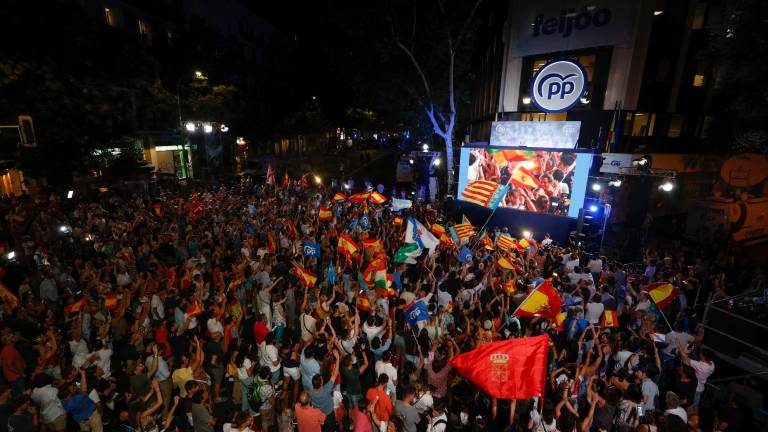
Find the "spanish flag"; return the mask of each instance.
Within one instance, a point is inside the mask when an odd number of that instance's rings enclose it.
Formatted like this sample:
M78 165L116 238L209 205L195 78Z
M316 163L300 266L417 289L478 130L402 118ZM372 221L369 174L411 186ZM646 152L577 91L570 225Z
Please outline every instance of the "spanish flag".
M356 193L350 196L348 200L349 203L361 203L367 201L370 195L371 194L367 192L363 193L362 192L360 193Z
M365 311L370 311L371 307L371 305L370 301L368 297L365 293L362 293L357 296L356 303L356 307L358 310Z
M532 189L540 187L540 183L538 179L528 169L521 165L517 165L512 171L511 182L520 187Z
M294 262L294 269L299 277L303 285L310 288L314 286L317 280L317 276Z
M283 221L286 228L287 233L290 238L294 240L298 238L299 234L297 229L295 225L290 219L286 218L285 217Z
M346 256L348 260L351 260L353 255L360 249L358 245L349 237L341 233L338 238L338 248L339 252Z
M523 317L535 317L540 316L552 319L556 319L562 305L562 301L550 280L546 280L533 290L520 305L516 311L514 316Z
M658 282L644 287L643 290L649 293L650 297L659 309L663 309L677 297L678 291L670 282Z
M288 188L289 186L289 177L287 171L287 169L284 173L284 174L281 185L282 188Z
M320 207L318 215L318 219L321 221L328 221L333 219L333 215L332 211L328 208L323 206L324 207Z
M371 193L369 198L373 203L381 205L387 201L387 197L382 194L378 192L375 191Z
M113 310L117 308L118 304L118 299L116 294L107 294L105 297L105 308L108 310Z
M203 313L203 308L201 304L197 301L196 301L187 309L186 314L190 317L194 317Z
M277 249L275 236L274 232L269 232L267 236L267 248L269 253L271 254L275 254Z
M446 229L442 225L435 223L430 225L430 230L435 236L439 237L446 233Z
M561 312L557 314L555 318L556 326L557 331L562 331L564 322L567 317L567 313L565 312Z
M616 311L612 310L605 310L600 324L603 327L618 327L618 322L617 315Z
M381 240L376 238L370 238L362 241L363 247L365 251L370 251L375 252L383 249L383 244Z
M509 280L503 284L503 287L506 293L511 295L512 294L516 292L516 281L513 279Z
M81 298L81 299L70 304L64 307L64 311L66 314L70 314L79 313L82 309L85 304L85 300Z
M344 201L348 198L347 197L344 193L338 192L333 196L332 201L334 204L340 201Z
M526 248L531 245L530 244L526 239L521 239L518 243L519 246L518 249L521 247L524 248Z
M308 178L309 173L305 173L301 178L301 187L305 189L309 187L309 183Z

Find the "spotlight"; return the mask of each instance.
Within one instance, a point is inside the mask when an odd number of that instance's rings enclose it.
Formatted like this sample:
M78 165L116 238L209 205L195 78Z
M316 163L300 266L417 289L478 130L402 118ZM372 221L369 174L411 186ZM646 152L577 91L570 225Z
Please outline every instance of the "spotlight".
M213 126L210 124L204 124L203 127L203 131L206 133L212 133L213 131Z
M409 164L412 164L410 165L414 164L414 160L413 159L409 159Z
M189 132L194 132L196 129L196 125L192 122L187 122L185 125L186 130Z
M529 96L523 96L522 101L523 105L529 105L531 102L531 97Z
M651 169L652 163L652 159L650 155L645 155L640 158L632 160L632 166L639 170L647 172Z
M598 211L598 207L595 205L590 205L589 207L589 211L594 213Z
M422 151L424 152L428 152L429 150L429 145L426 143L422 145Z
M588 91L585 91L579 99L580 103L585 105L590 103L591 101L591 99Z
M202 71L197 70L193 72L195 73L194 74L196 79L206 79L206 77Z
M5 257L6 257L7 260L12 260L14 259L16 255L15 251L11 251L7 253Z
M228 132L229 128L229 127L224 124L220 125L220 131L223 132Z
M525 229L522 233L523 238L528 239L530 239L532 235L532 233L530 231L526 230Z
M73 190L69 190L67 194L67 199L72 199L74 194L74 191Z
M675 185L671 181L667 180L659 186L659 189L665 192L670 192L674 189Z
M440 158L436 158L433 162L433 165L437 167L438 166L440 165L441 161L441 159Z
M59 225L58 231L63 234L67 234L71 232L71 227L67 225L61 225L60 227Z
M592 186L592 190L596 192L601 190L601 185L598 183L593 183Z
M346 189L349 190L350 188L349 184L346 183L342 186Z
M321 182L321 178L318 176L314 176L314 179L317 184L320 184Z
M617 188L621 186L622 182L622 180L618 178L608 182L608 185Z

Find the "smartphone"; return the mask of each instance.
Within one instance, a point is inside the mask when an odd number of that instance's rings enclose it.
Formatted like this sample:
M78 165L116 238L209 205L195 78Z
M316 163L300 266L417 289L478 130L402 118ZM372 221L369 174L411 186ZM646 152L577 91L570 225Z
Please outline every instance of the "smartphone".
M643 408L642 406L638 406L636 407L639 418L643 416Z

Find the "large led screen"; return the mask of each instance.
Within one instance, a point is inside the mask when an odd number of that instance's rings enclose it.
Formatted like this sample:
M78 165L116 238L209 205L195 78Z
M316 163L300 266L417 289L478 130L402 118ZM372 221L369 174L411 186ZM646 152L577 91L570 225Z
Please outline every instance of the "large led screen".
M477 187L476 181L484 181L483 185L496 184L502 192L507 185L508 189L499 202L498 207L577 218L583 205L589 172L592 160L592 154L583 152L479 147L463 147L461 153L458 192L457 198L462 200L462 194L469 185L468 194Z

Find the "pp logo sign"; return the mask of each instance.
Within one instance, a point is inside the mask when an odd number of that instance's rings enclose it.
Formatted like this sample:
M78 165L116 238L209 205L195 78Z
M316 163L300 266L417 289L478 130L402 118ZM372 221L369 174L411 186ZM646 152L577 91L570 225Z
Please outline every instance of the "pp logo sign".
M578 62L568 59L559 59L550 62L539 69L532 79L530 92L532 101L536 107L545 112L561 112L569 110L577 103L587 87L587 76L583 68Z

